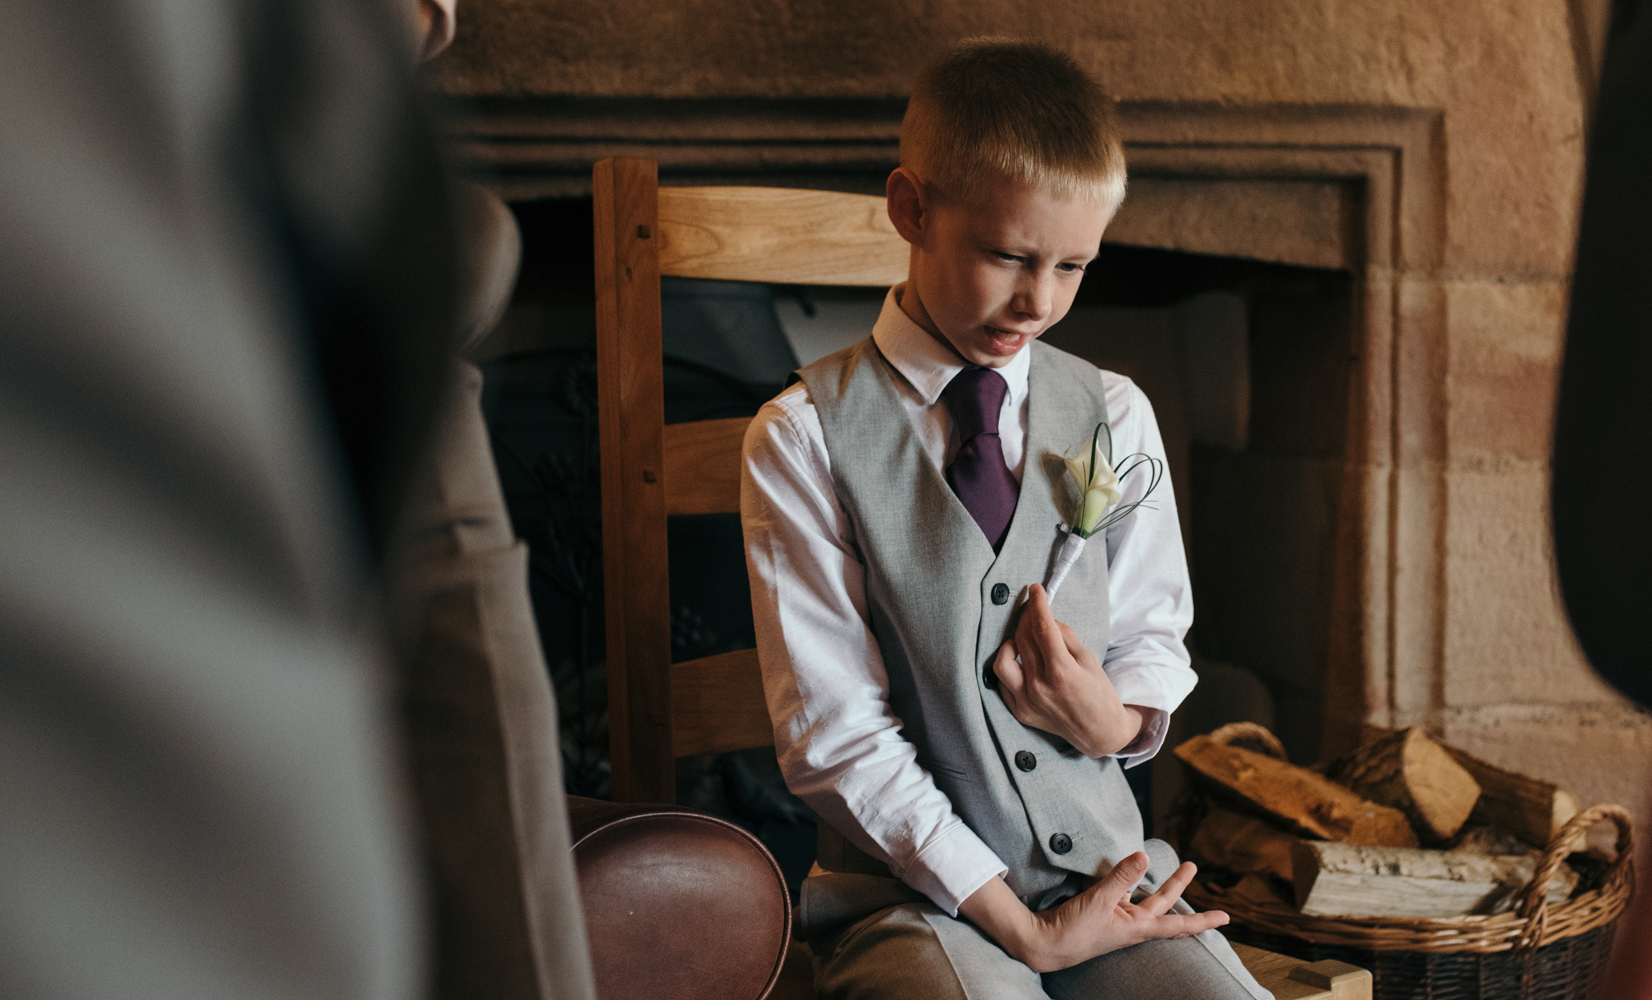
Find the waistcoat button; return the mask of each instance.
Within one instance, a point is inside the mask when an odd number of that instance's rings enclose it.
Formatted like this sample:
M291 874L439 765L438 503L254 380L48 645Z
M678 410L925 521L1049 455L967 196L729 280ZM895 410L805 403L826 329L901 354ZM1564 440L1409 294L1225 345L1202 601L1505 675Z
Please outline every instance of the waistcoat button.
M1002 605L1008 602L1010 594L1009 586L1001 582L994 585L991 590L991 600L996 605Z
M1054 853L1062 855L1070 852L1072 848L1072 842L1070 837L1063 833L1058 833L1051 836L1049 842L1051 848Z
M1035 769L1037 765L1037 759L1035 755L1028 751L1023 750L1017 752L1014 757L1015 764L1021 770L1025 772L1029 772Z

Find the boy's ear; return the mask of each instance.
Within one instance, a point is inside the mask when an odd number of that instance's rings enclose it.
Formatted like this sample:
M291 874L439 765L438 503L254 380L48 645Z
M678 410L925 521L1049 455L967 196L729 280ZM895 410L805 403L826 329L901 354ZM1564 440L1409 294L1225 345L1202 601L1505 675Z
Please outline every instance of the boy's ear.
M886 184L886 198L888 215L897 232L910 244L916 247L921 246L928 219L925 192L922 182L906 167L898 167L890 174Z

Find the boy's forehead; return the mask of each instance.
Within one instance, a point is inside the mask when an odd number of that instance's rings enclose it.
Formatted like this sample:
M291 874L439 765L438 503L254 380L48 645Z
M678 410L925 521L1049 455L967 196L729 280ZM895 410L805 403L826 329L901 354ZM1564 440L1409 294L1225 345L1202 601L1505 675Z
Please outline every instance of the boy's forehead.
M1042 245L1054 242L1062 245L1063 252L1093 252L1111 216L1111 207L1083 197L1060 197L1044 187L1006 178L984 186L978 194L965 200L948 201L937 206L937 210L954 216L958 223L959 235L978 239L1013 240Z
M1099 183L1092 188L1075 192L1065 185L1058 188L1054 179L1042 183L998 170L986 169L976 174L967 190L942 192L926 179L925 184L936 202L967 208L985 209L1011 198L1034 197L1066 205L1100 205L1110 210L1116 208L1111 197L1112 185Z

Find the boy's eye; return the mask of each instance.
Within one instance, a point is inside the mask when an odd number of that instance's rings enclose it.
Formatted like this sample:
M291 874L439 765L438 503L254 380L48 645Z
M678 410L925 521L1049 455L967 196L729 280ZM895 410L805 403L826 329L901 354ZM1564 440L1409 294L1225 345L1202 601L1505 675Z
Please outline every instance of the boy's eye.
M1084 265L1070 262L1064 262L1058 265L1058 269L1066 273L1079 273L1085 270Z
M1016 255L1000 251L993 251L994 255L999 259L1006 262L1020 262L1022 258Z

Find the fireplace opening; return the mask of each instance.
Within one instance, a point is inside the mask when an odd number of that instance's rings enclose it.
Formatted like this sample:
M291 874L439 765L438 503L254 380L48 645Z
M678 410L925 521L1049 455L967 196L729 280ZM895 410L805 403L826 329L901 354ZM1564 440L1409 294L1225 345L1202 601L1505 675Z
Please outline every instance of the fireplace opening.
M1166 746L1229 721L1249 718L1275 729L1298 764L1317 760L1323 728L1342 490L1345 477L1357 283L1345 272L1106 243L1091 266L1070 315L1044 336L1047 342L1136 380L1153 403L1163 436L1193 582L1197 617L1188 641L1201 686L1176 714ZM485 406L514 527L531 545L533 599L562 714L565 777L571 793L601 796L607 791L600 528L589 197L517 203L524 239L523 273L510 312L481 351L487 382ZM664 301L668 421L751 414L780 388L786 371L867 336L884 292L671 282ZM682 660L753 644L737 518L673 518L670 529L674 650ZM778 785L771 752L681 763L678 801L732 816L768 841L795 882L812 856L812 817ZM1148 817L1163 819L1180 786L1179 767L1168 752L1129 774ZM755 341L758 348L741 353L728 345Z
M1345 272L1133 247L1105 246L1067 319L1044 335L1048 342L1137 381L1153 405L1166 449L1194 589L1195 621L1186 641L1201 683L1174 716L1166 747L1231 721L1258 721L1278 734L1294 762L1310 765L1320 757L1335 610L1333 602L1341 530L1354 347L1355 281ZM1152 814L1162 821L1182 788L1182 769L1166 751L1153 760Z

